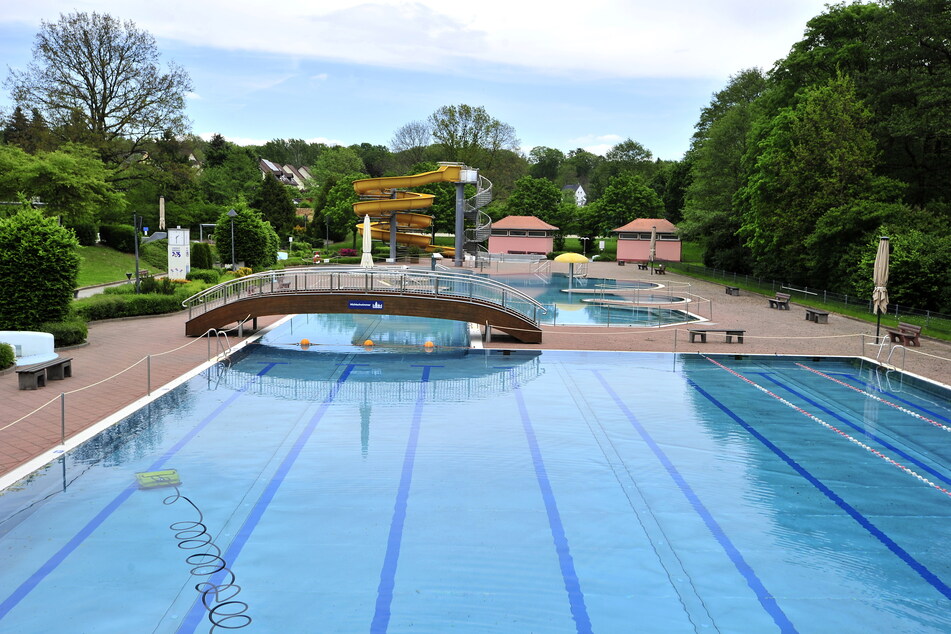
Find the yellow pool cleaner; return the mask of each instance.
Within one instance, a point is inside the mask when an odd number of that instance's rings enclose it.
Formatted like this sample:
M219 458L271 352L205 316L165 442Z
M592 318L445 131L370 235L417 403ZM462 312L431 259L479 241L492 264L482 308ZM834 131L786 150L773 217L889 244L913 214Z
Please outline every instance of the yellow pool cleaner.
M150 489L166 487L181 486L181 481L176 469L172 469L147 472L139 472L135 474L139 489Z

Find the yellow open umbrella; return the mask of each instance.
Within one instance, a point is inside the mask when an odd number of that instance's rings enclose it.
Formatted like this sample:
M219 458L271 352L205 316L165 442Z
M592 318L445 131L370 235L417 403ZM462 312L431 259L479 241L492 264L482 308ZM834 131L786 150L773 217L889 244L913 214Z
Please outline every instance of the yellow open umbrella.
M573 289L574 264L579 263L587 263L589 260L584 255L573 252L567 252L559 255L554 258L554 261L559 262L565 262L569 264L569 290Z

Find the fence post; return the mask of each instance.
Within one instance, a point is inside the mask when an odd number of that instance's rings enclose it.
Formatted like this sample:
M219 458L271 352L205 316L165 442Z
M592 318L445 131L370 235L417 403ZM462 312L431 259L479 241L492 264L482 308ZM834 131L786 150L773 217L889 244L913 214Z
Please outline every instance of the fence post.
M151 357L150 353L147 357L147 394L150 395L151 393Z
M65 398L66 394L61 392L61 444L65 445L65 414L66 416Z

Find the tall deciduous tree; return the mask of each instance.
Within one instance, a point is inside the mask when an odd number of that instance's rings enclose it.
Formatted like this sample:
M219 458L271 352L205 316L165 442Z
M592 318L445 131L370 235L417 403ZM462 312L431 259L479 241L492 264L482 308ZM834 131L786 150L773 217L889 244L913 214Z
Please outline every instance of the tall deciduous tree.
M535 178L545 178L554 182L557 180L560 168L565 159L564 153L557 149L544 146L536 146L529 152L530 171L530 175Z
M559 205L562 199L561 192L555 184L548 179L526 176L517 180L513 191L506 202L506 210L509 215L535 216L546 222L558 226L554 221L557 220Z
M762 275L772 275L798 283L810 282L828 288L843 272L825 244L813 243L817 226L822 228L824 243L837 233L856 231L852 221L843 226L838 216L843 208L854 206L859 201L885 201L896 194L894 183L874 175L877 148L869 130L870 112L856 97L853 83L846 76L840 76L823 85L806 89L796 107L784 109L768 123L767 130L748 156L752 164L747 184L739 193L745 216L740 232L751 249L755 270ZM847 214L843 217L856 218L856 214ZM872 230L879 223L873 220Z
M496 161L504 151L518 151L519 143L514 127L490 116L482 106L476 107L462 104L458 106L444 106L436 110L429 118L433 139L440 145L447 156L447 160L459 161L481 169L491 169Z
M593 207L592 213L599 235L605 236L615 229L637 218L655 218L662 217L664 212L663 203L657 193L638 176L630 173L625 173L612 178L600 199L588 207Z
M183 69L171 63L166 72L159 66L159 54L154 37L130 21L121 22L108 14L77 12L60 16L57 22L43 22L35 38L32 61L24 71L13 70L6 82L17 105L38 108L52 128L67 136L64 140L94 144L106 161L118 161L138 151L145 139L158 136L166 130L176 134L187 131L187 121L184 115L186 95L192 88L189 76Z

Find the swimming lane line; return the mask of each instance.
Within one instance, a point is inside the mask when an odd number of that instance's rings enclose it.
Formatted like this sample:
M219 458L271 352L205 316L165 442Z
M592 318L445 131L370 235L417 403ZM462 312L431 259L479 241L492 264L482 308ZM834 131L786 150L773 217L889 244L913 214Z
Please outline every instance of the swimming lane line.
M46 577L86 540L116 510L138 489L137 484L133 481L82 528L58 551L46 561L43 565L0 604L0 621ZM152 471L160 469L170 457L175 454L233 403L238 398L244 394L257 378L265 374L277 364L269 362L267 365L210 413L197 425L164 453L161 457L145 470Z
M788 633L797 632L796 628L786 615L750 565L746 562L744 557L670 459L602 375L599 371L592 371L599 382L665 469L725 552L739 573L744 578L760 604L773 620L781 632Z
M710 394L691 379L687 379L688 383L702 395L776 455L802 477L810 483L903 561L940 593L951 600L951 588L927 568L913 557L873 523L787 454L744 420Z
M354 368L365 364L346 364L343 371L318 409L304 428L272 477L266 488L253 507L222 557L230 569L231 568L259 522L307 442L345 382L349 377ZM182 634L195 631L202 619L208 612L203 603L199 593L177 631ZM218 586L229 572L223 570L211 577L206 583L213 586Z

